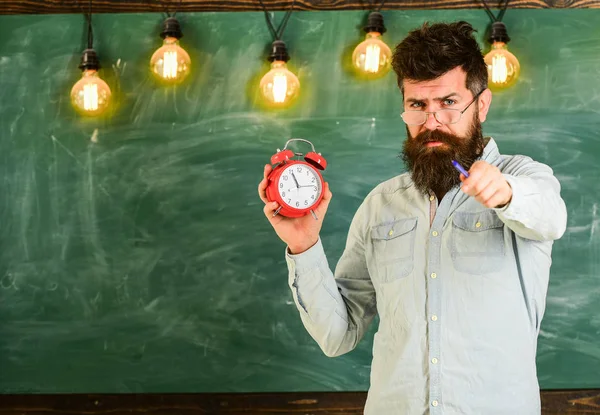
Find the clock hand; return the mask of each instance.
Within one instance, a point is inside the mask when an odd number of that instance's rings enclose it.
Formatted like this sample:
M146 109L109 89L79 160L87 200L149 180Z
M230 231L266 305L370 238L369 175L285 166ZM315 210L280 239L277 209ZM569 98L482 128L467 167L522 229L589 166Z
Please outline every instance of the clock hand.
M295 176L293 172L291 172L293 178L296 184L297 188L298 188L302 187L298 184L297 178L296 180Z

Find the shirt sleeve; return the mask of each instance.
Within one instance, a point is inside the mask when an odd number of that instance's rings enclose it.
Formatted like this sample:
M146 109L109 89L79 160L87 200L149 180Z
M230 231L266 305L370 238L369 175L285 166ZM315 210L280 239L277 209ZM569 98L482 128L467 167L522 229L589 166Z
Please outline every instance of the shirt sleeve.
M315 245L303 253L296 255L290 254L286 246L286 260L289 272L289 285L296 305L305 328L327 356L332 357L341 355L354 349L366 332L376 313L376 304L374 288L367 269L364 244L365 230L362 225L361 211L360 207L353 219L347 238L345 249L333 274L330 268L320 238Z
M500 219L512 230L518 235L524 238L540 241L551 241L561 238L566 229L567 213L565 204L560 194L561 185L553 174L552 168L526 157L514 157L503 169L503 174L512 189L512 199L508 205L495 209Z

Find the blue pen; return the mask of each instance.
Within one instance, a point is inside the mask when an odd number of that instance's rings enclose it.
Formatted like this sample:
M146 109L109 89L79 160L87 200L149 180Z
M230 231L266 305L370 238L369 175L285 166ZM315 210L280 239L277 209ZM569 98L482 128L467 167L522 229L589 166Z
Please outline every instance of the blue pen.
M455 168L467 178L469 177L469 173L457 162L458 161L452 160L452 163Z

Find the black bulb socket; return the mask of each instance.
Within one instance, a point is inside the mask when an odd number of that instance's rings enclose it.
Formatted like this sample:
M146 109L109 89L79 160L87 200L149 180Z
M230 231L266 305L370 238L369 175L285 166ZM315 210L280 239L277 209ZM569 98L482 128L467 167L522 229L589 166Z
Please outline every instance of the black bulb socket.
M492 23L491 33L489 39L490 43L496 42L500 42L507 43L510 41L510 37L508 35L506 27L504 23L499 21Z
M368 17L367 24L363 29L366 33L375 32L382 34L386 32L386 27L385 29L383 15L378 12L371 12Z
M88 48L83 51L79 67L82 71L89 70L98 70L100 67L98 58L96 53L94 49Z
M275 40L272 44L271 52L269 56L269 62L277 61L281 61L286 62L290 60L290 56L288 54L286 46L284 42L280 40Z
M163 39L167 37L172 37L178 39L182 38L183 36L180 25L178 21L175 17L167 17L163 23L163 27L162 31L160 35Z

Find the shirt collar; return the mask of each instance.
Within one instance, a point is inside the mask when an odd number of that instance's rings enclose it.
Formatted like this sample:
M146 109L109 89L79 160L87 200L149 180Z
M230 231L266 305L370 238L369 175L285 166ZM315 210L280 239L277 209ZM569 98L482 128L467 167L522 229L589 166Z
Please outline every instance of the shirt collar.
M479 158L491 164L495 164L495 162L500 156L499 150L497 145L495 141L492 137L484 137L484 141L486 144L482 156Z

